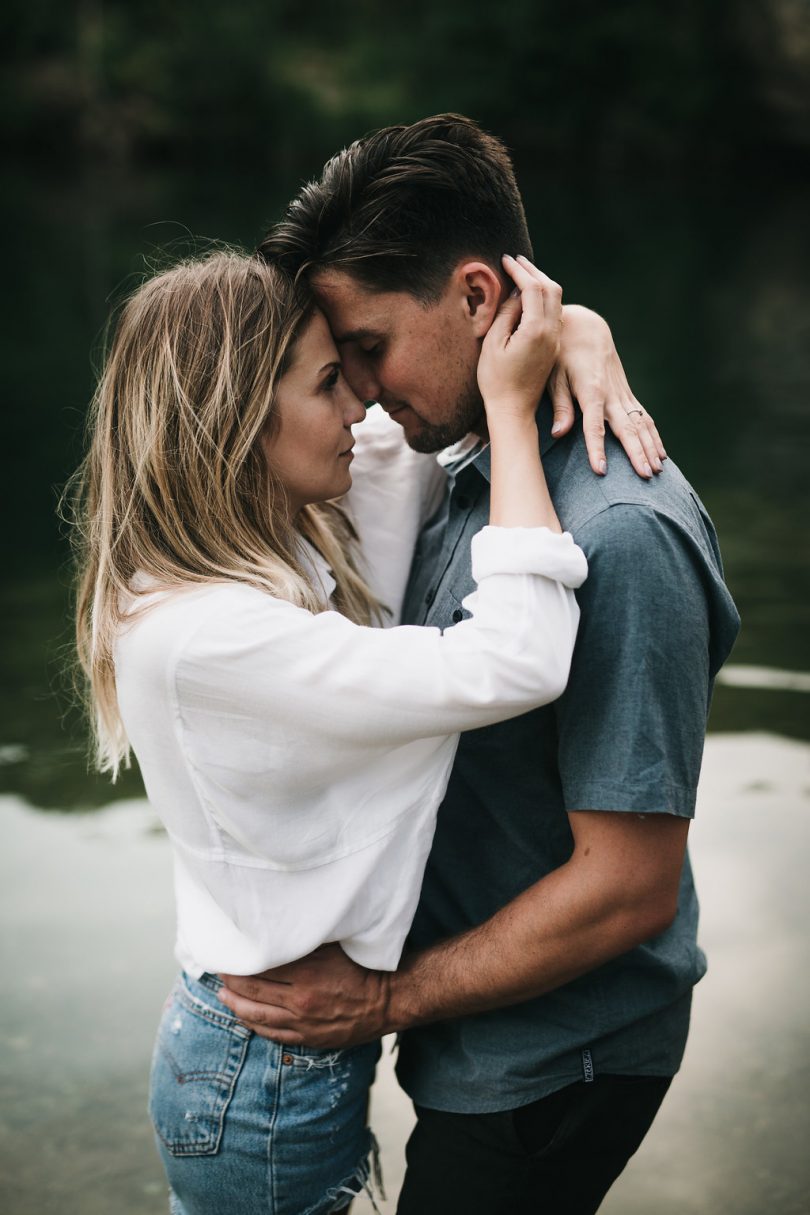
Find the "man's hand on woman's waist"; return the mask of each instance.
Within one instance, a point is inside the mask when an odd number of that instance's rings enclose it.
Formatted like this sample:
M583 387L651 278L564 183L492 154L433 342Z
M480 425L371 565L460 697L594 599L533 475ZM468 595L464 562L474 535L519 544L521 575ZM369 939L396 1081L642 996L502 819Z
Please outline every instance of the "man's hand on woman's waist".
M366 969L351 960L337 943L330 943L297 961L251 976L220 975L225 985L218 996L242 1021L258 1034L285 1045L340 1048L374 1040L388 1031L391 973Z
M571 981L664 931L675 917L689 821L672 815L585 811L569 814L575 847L568 862L540 880L481 925L420 952L406 955L395 973L368 970L351 961L337 944L325 945L307 957L254 977L221 975L226 985L219 997L251 1029L282 1044L342 1048L426 1022L467 1015L533 998Z

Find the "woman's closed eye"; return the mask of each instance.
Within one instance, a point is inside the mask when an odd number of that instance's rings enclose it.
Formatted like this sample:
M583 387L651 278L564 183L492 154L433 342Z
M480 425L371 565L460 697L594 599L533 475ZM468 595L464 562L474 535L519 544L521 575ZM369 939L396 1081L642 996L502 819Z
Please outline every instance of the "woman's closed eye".
M341 372L341 368L340 364L334 364L323 381L321 386L325 391L330 392L336 387L340 379Z

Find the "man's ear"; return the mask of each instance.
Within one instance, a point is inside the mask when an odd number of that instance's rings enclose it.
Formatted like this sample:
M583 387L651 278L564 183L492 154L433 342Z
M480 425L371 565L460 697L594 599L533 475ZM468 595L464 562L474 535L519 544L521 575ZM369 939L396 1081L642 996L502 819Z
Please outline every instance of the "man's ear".
M506 292L499 275L487 262L470 260L459 264L454 273L453 277L457 298L475 338L483 338L490 328L501 302Z

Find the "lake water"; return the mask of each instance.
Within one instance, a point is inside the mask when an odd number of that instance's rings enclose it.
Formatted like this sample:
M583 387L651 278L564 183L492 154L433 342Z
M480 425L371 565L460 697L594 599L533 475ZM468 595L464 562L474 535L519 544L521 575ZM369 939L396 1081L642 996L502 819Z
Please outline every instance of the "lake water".
M609 318L636 393L657 419L668 449L699 490L720 531L728 580L743 615L743 633L714 703L694 849L712 970L698 991L687 1065L638 1161L604 1209L612 1215L689 1212L711 1215L807 1211L805 1170L807 1053L807 815L810 792L810 566L807 547L810 318L808 190L744 181L732 187L567 184L523 174L538 262L564 285L567 299L592 305ZM0 200L9 246L0 338L6 385L4 580L0 596L0 808L10 846L3 852L4 962L0 1136L0 1207L17 1215L117 1211L141 1215L164 1210L163 1188L143 1110L152 1025L173 969L168 854L132 772L115 788L87 774L80 731L65 692L69 640L66 552L53 520L57 489L80 456L83 413L92 387L91 348L97 345L111 294L138 277L167 241L188 249L188 235L252 243L297 181L270 182L223 173L33 179L10 168ZM408 1110L388 1077L379 1088L376 1107L394 1189Z
M169 846L146 802L133 800L94 812L55 816L37 813L15 795L0 800L8 845L0 860L0 894L5 932L0 954L5 980L0 1038L0 1208L9 1215L158 1215L166 1211L165 1188L145 1112L148 1065L154 1028L173 975ZM692 1030L684 1065L645 1144L602 1208L609 1215L806 1215L810 1180L808 1157L808 981L810 744L759 733L712 735L708 741L691 849L702 904L701 941L709 956L709 972L696 990ZM380 1210L392 1215L403 1170L403 1145L413 1118L408 1103L393 1081L392 1056L386 1052L372 1099L372 1121L380 1142L389 1201ZM371 1215L364 1198L355 1204L356 1215Z

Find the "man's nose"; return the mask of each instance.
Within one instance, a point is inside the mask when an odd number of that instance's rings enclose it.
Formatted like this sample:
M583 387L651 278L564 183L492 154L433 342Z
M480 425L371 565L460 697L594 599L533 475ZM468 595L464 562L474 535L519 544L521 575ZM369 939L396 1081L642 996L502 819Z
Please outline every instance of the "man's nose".
M381 388L378 377L374 374L372 369L364 359L356 354L344 350L342 359L345 378L352 391L360 401L378 400L381 392Z

